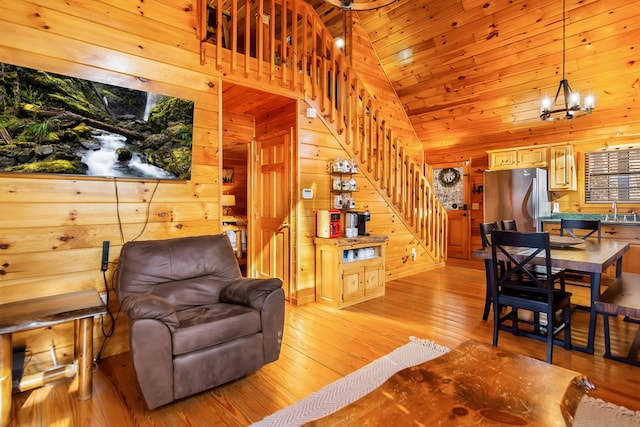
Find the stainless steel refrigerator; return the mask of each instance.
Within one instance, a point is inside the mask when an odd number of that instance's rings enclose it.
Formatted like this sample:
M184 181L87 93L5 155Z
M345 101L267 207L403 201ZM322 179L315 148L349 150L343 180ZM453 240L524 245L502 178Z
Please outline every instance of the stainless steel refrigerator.
M491 222L506 219L515 219L518 231L542 231L541 219L550 216L550 207L547 183L547 170L538 168L519 169L498 171L485 171L484 176L483 190L484 204L484 222Z

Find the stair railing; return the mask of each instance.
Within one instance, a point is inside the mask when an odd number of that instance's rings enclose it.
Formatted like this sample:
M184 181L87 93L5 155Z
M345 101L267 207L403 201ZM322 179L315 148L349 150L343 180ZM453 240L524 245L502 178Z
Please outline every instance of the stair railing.
M408 155L406 148L386 120L385 108L368 91L346 59L320 18L307 2L299 0L198 0L197 35L200 41L201 64L206 64L209 49L214 66L222 73L270 84L275 90L297 97L302 97L318 109L322 118L342 143L344 149L359 162L360 169L377 186L377 190L389 203L435 261L440 262L446 260L448 218L445 210L435 194L424 173L423 168Z

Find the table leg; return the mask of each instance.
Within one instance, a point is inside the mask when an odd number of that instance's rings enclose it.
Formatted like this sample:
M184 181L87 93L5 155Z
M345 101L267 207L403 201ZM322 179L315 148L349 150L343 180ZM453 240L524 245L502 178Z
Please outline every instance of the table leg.
M586 347L578 345L572 345L572 349L590 354L594 354L594 348L596 328L597 318L597 314L595 306L595 301L597 301L600 296L601 273L591 273L590 306L584 308L589 310L590 314L587 343Z
M597 313L595 303L600 297L600 293L601 273L595 273L591 275L592 282L591 285L590 314L589 330L588 334L587 353L592 354L594 353L594 347L597 317Z
M9 425L11 418L12 390L12 359L13 355L12 342L12 333L7 333L0 336L0 420L0 427L5 427Z
M77 364L78 380L78 393L77 398L82 401L90 398L92 393L93 352L93 317L86 317L74 321L75 334L74 337L74 347L75 359Z

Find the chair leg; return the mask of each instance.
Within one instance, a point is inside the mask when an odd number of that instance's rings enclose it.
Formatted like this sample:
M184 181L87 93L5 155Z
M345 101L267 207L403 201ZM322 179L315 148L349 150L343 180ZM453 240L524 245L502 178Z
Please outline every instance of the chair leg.
M611 358L610 338L609 321L609 315L606 313L602 313L603 315L603 324L604 334L605 348L605 352L604 357L607 358Z
M486 289L485 296L485 304L482 319L486 321L488 318L493 298L492 297L491 284L490 286L492 271L491 273L492 265L491 260L485 260Z
M547 312L547 363L552 364L553 353L554 339L554 333L553 322L554 316L551 310Z
M498 334L500 327L500 310L498 304L494 298L493 303L494 321L493 334L493 338L492 345L497 348L498 342Z
M486 289L485 302L483 315L482 319L486 321L488 318L492 302L491 293L490 287L487 285Z
M570 305L563 309L564 319L564 348L570 351L571 347L571 319L570 321L571 313Z

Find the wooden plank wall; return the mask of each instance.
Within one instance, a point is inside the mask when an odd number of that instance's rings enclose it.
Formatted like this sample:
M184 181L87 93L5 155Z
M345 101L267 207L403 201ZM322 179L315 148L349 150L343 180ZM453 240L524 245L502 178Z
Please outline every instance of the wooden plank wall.
M310 119L305 116L307 105L302 102L298 112L299 134L299 156L298 189L311 188L314 192L314 198L310 200L299 200L298 209L299 254L298 279L298 297L305 301L311 298L309 291L313 287L315 249L312 239L316 232L315 217L317 210L332 209L331 185L329 171L329 163L337 157L348 158L347 153L336 143L335 138L320 119ZM375 235L389 235L388 246L386 252L385 272L387 280L399 278L427 270L435 264L426 254L425 248L420 246L418 242L396 215L387 202L361 173L356 176L358 191L352 195L356 201L356 211L362 211L369 209L372 219L367 225L367 231ZM414 262L411 255L411 248L416 248L417 258Z
M171 1L134 2L124 1L93 1L35 0L0 3L0 25L3 43L0 47L0 61L136 89L195 100L192 177L190 181L157 181L0 175L0 266L0 303L80 289L93 288L104 292L105 284L100 268L102 241L109 240L111 244L106 282L111 290L113 274L121 245L133 239L146 240L220 232L219 183L219 78L199 63L199 45L195 35L195 13L190 7ZM16 335L16 344L29 341L29 348L35 355L44 352L42 366L49 366L48 347L54 343L61 361L72 354L72 325L55 327L53 335L46 329ZM121 319L102 356L127 350L126 320ZM103 340L96 321L95 345L96 351Z
M85 0L70 2L62 0L27 0L0 3L0 25L3 43L0 47L0 61L136 89L195 100L192 179L178 182L111 179L0 175L0 303L87 288L106 289L100 265L103 240L111 242L106 284L111 291L111 309L117 311L112 281L120 247L127 241L167 238L220 232L221 222L220 143L223 131L230 140L251 132L249 125L221 115L221 76L210 64L200 65L199 44L195 35L196 15L190 4L167 0L144 2ZM331 159L345 154L320 120L310 121L304 117L305 104L301 102L296 116L295 108L258 118L259 133L277 125L300 126L293 158L295 187L291 194L297 210L292 224L294 245L292 281L297 304L314 300L315 271L312 239L315 234L315 211L329 207L329 179L326 168ZM387 253L387 278L398 278L432 267L432 262L422 260L423 250L372 186L363 179L358 197L358 209L368 208L371 212L370 233L390 235ZM44 329L16 335L16 344L27 342L36 362L49 366L49 344L55 344L60 362L68 361L72 353L72 325L63 325L50 330ZM108 340L102 357L128 350L126 319L120 316L113 336ZM317 195L313 200L299 203L300 188L313 188ZM97 352L102 343L100 322L96 322L94 347ZM415 245L419 260L411 262L410 251Z
M411 158L419 164L424 164L424 154L421 150L423 146L418 138L402 104L384 71L378 61L378 54L374 51L370 40L359 19L359 15L351 14L355 17L352 26L352 66L356 71L359 78L363 81L366 88L378 101L383 100L380 104L382 115L406 148ZM344 19L348 19L346 14Z
M248 180L248 167L247 163L249 146L254 137L255 127L255 118L250 115L226 111L223 111L222 126L223 150L223 168L232 168L234 171L234 181L232 185L223 184L222 191L225 194L232 194L236 196L236 206L229 210L229 215L242 216L247 216L248 208L247 202Z

